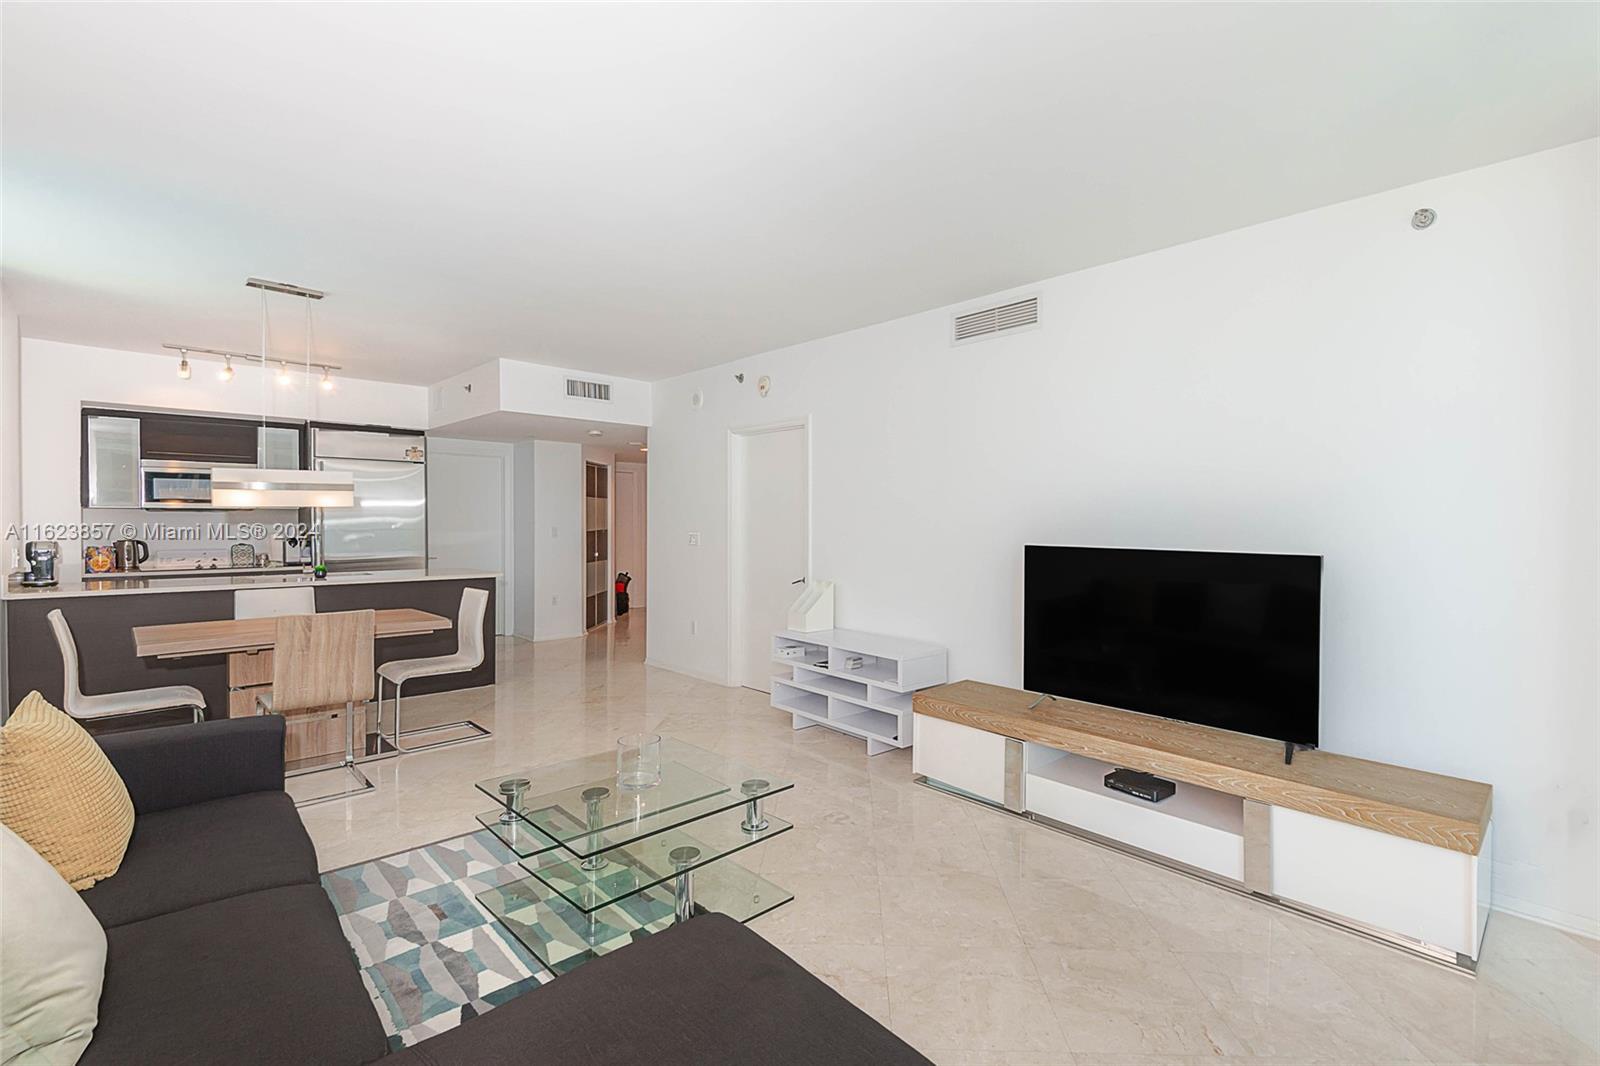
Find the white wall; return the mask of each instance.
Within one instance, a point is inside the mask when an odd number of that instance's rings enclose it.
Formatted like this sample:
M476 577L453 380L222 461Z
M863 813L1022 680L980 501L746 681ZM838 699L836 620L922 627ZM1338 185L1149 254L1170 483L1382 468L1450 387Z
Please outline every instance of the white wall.
M19 321L6 291L0 286L0 533L21 520L20 474L21 470L21 442L20 393L21 343ZM0 543L0 572L10 572L20 561L13 561L12 552L22 550L19 542Z
M1509 909L1600 932L1596 812L1597 738L1596 142L1591 141L1327 208L1024 287L1043 296L1041 330L952 348L948 307L656 384L650 460L651 661L700 676L728 677L727 431L810 415L814 574L838 581L838 622L948 644L951 675L1018 685L1021 546L1033 542L1320 553L1326 557L1322 739L1328 749L1488 781L1496 787L1495 900ZM1439 212L1432 230L1412 231L1410 214L1425 205ZM772 396L757 398L758 375L772 375Z
M428 436L428 565L497 571L495 633L502 635L512 632L517 611L518 567L515 546L515 479L513 446L507 443Z
M192 377L187 381L177 378L178 357L104 349L22 337L20 344L21 382L21 520L29 524L79 522L80 409L83 403L164 408L259 417L264 390L270 415L422 429L427 423L427 391L424 387L338 377L333 392L311 387L309 405L304 384L282 389L269 379L263 391L261 369L236 364L234 381L223 383L215 375L221 364L191 359ZM63 572L70 578L82 569L75 549L63 544Z
M574 443L536 441L532 443L533 463L533 526L530 532L519 531L519 547L532 541L535 598L532 639L541 640L578 636L583 633L583 540L584 474L582 446Z
M18 317L4 286L0 284L0 575L7 574L20 566L23 537L6 539L5 533L21 520L20 475L20 329ZM5 613L0 610L0 719L8 715L11 705L7 682Z
M535 518L535 442L529 441L513 445L513 516L512 553L517 562L514 587L515 607L512 628L515 635L530 640L534 639L536 623L535 550L537 543L537 526Z

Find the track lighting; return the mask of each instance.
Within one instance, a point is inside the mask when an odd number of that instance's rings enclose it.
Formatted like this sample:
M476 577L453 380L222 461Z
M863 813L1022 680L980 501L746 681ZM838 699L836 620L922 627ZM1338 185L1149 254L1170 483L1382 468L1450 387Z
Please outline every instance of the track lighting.
M224 356L224 366L218 373L219 380L226 382L231 381L235 375L231 363L231 356Z
M330 371L324 369L320 382L321 388L325 391L333 391L334 385L330 375Z
M191 370L186 351L182 349L180 363L177 370L177 376L183 380L189 380L191 377Z
M276 377L277 383L281 386L289 386L292 382L292 378L289 370L285 362L280 361Z

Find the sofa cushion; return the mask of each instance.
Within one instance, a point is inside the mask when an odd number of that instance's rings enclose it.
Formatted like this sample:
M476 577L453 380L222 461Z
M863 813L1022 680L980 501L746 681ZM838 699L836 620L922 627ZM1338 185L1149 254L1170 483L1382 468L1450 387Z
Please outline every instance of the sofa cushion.
M166 1066L208 1066L220 1062L274 1066L358 1066L381 1056L388 1050L385 1035L327 895L319 885L299 885L250 893L107 930L109 951L98 1026L79 1066L158 1062Z
M603 956L488 1013L385 1059L382 1066L479 1066L486 1063L566 1063L668 1066L703 1066L715 1063L760 1063L765 1066L930 1066L927 1059L751 930L724 915L705 914Z
M258 890L297 884L318 884L315 850L290 797L281 790L249 793L141 815L135 821L132 838L118 874L83 893L83 898L103 926L113 927Z
M94 1030L107 953L106 935L80 897L43 858L10 829L0 825L0 900L4 901L5 915L0 924L0 1060L11 1066L60 1066L76 1062Z
M105 754L81 725L33 691L21 701L0 732L0 819L49 862L73 888L81 890L116 873L122 860L135 818L130 794Z

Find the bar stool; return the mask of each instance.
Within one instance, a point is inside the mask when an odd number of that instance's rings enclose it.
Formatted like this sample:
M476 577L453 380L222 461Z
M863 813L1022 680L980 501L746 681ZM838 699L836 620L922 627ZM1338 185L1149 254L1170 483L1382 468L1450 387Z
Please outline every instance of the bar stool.
M60 650L64 669L64 709L71 717L81 720L94 720L187 707L192 709L194 723L202 722L205 716L205 700L199 689L185 685L167 686L95 695L85 695L80 688L78 654L73 636L61 610L53 609L47 616Z
M382 733L383 683L387 679L394 687L394 716L392 744L398 752L407 753L482 739L492 735L491 731L468 719L409 730L402 730L400 718L401 687L404 682L418 678L469 672L482 664L485 653L483 630L489 594L483 589L469 587L463 590L457 628L458 650L452 655L388 661L377 669L377 726L380 737ZM474 730L474 735L404 747L400 737L463 728Z
M276 620L271 689L256 696L257 714L318 710L344 703L346 726L344 758L337 764L289 772L285 776L300 776L332 770L348 770L358 785L345 791L296 802L298 807L358 795L376 787L358 770L355 747L356 706L373 697L375 614L373 610L278 616Z

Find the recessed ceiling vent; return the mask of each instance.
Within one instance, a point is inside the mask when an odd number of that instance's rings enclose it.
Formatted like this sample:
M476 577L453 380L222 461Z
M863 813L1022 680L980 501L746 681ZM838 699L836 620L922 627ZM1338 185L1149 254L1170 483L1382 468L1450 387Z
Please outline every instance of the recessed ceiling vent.
M1039 300L1036 296L1006 304L953 316L952 323L952 343L961 343L979 339L988 336L1037 326L1039 322Z
M566 379L566 396L605 401L611 401L611 387L609 383L576 379Z

